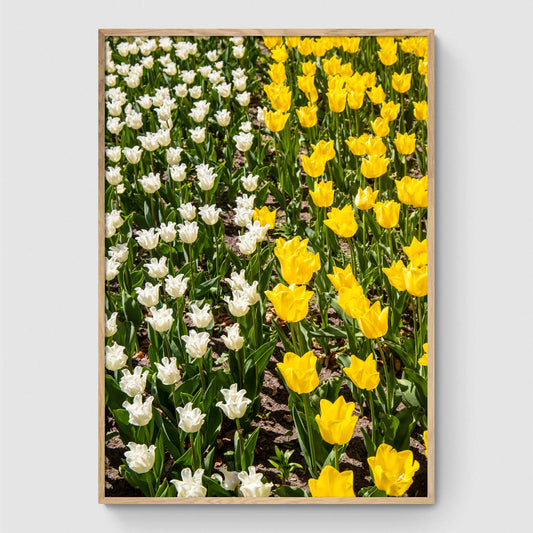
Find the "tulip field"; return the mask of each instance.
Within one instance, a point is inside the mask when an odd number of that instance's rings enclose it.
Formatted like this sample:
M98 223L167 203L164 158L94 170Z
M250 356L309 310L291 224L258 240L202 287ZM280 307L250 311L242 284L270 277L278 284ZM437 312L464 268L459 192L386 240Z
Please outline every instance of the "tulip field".
M428 496L428 440L432 435L428 374L432 346L428 344L428 87L428 40L427 36L151 37L108 36L105 40L103 91L105 152L105 215L101 229L105 236L105 346L101 363L105 366L105 496L175 498L407 498Z

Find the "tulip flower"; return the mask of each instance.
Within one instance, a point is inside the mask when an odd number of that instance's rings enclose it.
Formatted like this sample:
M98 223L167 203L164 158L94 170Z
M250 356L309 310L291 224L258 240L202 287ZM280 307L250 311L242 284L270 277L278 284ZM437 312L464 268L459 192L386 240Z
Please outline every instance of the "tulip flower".
M346 402L343 396L339 396L339 398L333 403L324 398L320 402L320 414L316 415L315 419L319 428L323 440L332 445L343 445L349 442L352 437L358 417L352 415L355 407L355 402Z
M348 204L341 209L335 208L328 212L327 219L323 222L327 226L337 235L341 237L348 238L353 237L357 231L358 227L355 217L355 213L351 205Z
M301 357L292 352L287 352L284 356L283 361L276 364L289 388L298 394L304 394L312 392L319 384L319 377L316 368L317 357L313 355L313 351L309 351Z
M388 330L388 322L389 306L382 309L379 300L370 307L366 313L357 319L359 327L365 336L370 339L375 339L384 336Z
M154 286L151 282L147 282L144 288L136 287L135 290L137 294L137 299L141 305L148 307L156 306L159 302L159 293L160 283Z
M128 411L129 415L129 424L137 426L144 426L148 424L152 418L152 403L154 398L151 396L147 397L144 403L143 402L141 394L134 396L133 403L126 402L128 401L123 402L122 407Z
M372 354L369 354L367 358L364 361L353 355L352 355L350 360L351 362L350 366L343 369L344 372L351 381L360 389L371 391L377 387L380 381L380 375L377 369L377 363Z
M364 176L369 179L378 178L387 172L388 165L390 161L390 159L383 156L372 155L367 158L363 158L361 165L361 171Z
M276 83L272 83L272 84L264 86L264 89L269 99L271 104L275 111L279 111L284 113L288 111L291 106L291 102L292 94L288 86Z
M272 50L272 59L277 62L285 62L288 58L288 54L286 49L285 46L281 45L282 46L278 46Z
M269 72L268 73L273 83L278 84L283 84L286 79L286 72L285 67L283 63L272 63L269 68Z
M425 454L427 458L428 456L428 432L426 429L423 433L423 438L425 449Z
M358 319L367 313L367 312L370 307L370 302L364 294L362 287L358 284L350 287L341 287L339 290L339 298L337 301L338 305L342 308L345 313L352 318Z
M311 156L301 155L302 161L303 170L311 177L316 178L320 176L324 173L325 169L326 160L319 155L313 154Z
M422 121L427 121L428 117L428 108L427 101L423 101L419 102L413 102L414 112L414 116L417 120Z
M318 479L309 479L308 483L312 497L355 497L353 486L353 471L349 470L342 473L330 465L326 465L322 470Z
M308 191L312 199L314 204L318 207L329 207L332 205L334 198L333 181L322 181L315 184L315 188L314 191Z
M270 50L282 45L283 43L283 37L279 36L274 36L270 37L264 36L263 39L265 46Z
M202 413L200 409L192 407L192 402L188 402L184 407L177 407L176 410L178 412L180 420L179 424L179 428L188 433L195 433L199 431L203 424L206 414Z
M396 51L396 47L392 48L388 48L384 49L378 51L378 56L383 65L390 66L394 64L398 59Z
M409 294L416 297L422 297L427 295L428 291L428 280L427 282L428 273L427 266L417 267L411 263L410 263L404 271L405 286Z
M265 206L259 209L257 208L254 209L253 220L259 222L261 226L267 226L269 230L274 228L275 224L277 209L271 211Z
M162 333L167 331L171 328L174 321L172 308L167 308L165 303L161 308L157 309L154 307L150 307L151 317L146 317L145 319L152 327L156 331Z
M223 488L230 491L234 491L240 485L240 481L238 477L239 472L233 471L229 471L224 468L219 468L219 471L223 473L224 479L220 474L214 473L211 477L220 483Z
M313 148L313 154L322 158L327 162L328 161L334 159L336 153L335 151L334 144L333 140L325 141L327 140L320 140L316 145L312 143L311 147Z
M399 452L387 444L383 443L378 448L375 456L368 458L368 463L371 469L374 481L378 489L384 491L389 496L402 496L412 484L414 474L418 471L420 466L418 462L414 460L412 451L406 450Z
M290 323L298 322L306 317L308 312L308 302L315 293L306 290L305 286L291 285L288 287L280 283L271 291L265 291L265 294L273 304L277 315L283 320Z
M352 272L352 268L349 263L344 269L334 266L333 269L334 274L328 274L327 276L337 291L339 291L343 288L351 288L360 286L358 282L354 276Z
M420 242L415 236L412 241L410 246L404 247L404 251L407 256L410 260L413 265L419 267L427 266L428 262L428 243L427 238Z
M143 372L143 367L139 366L136 366L133 373L130 373L129 369L122 370L123 377L120 380L119 385L121 390L130 397L134 397L139 394L141 395L144 393L146 385L146 380L148 375L148 371Z
M406 289L405 282L405 278L404 273L406 268L402 260L393 261L389 268L382 268L382 271L386 274L390 284L398 290L403 291Z
M115 371L122 369L126 364L128 360L128 355L124 353L125 347L117 344L116 342L113 342L113 345L105 347L105 366L108 370Z
M313 127L317 124L318 120L317 115L318 107L314 103L310 103L306 106L300 107L296 109L296 113L302 127L309 128Z
M364 189L364 190L359 187L358 192L355 199L355 203L356 207L360 210L367 210L372 208L379 193L379 190L373 191L371 187L369 186Z
M374 136L369 136L365 144L365 150L367 155L371 156L375 155L376 156L382 156L386 154L387 148L383 142L382 138Z
M418 364L420 364L422 366L428 366L428 345L429 344L425 343L423 345L423 354L418 360Z
M282 238L277 239L274 253L280 261L282 276L288 284L302 285L309 283L314 272L320 270L320 257L318 253L314 254L307 250L308 238L301 241L299 237L294 237L291 241L286 241Z
M428 207L427 192L428 186L427 175L419 179L411 178L410 176L406 176L399 180L395 180L398 194L398 198L400 202L406 205L411 205L415 207Z
M402 134L397 131L395 139L395 145L398 152L403 155L409 155L415 151L416 143L416 134L414 133L410 134L406 133Z
M305 74L297 77L299 89L304 93L307 99L311 103L315 103L318 99L318 93L315 84L315 79L314 74L307 75Z
M367 94L372 103L377 105L381 104L385 101L386 97L386 95L381 85L373 87L371 89L367 91Z
M393 73L392 78L392 86L394 90L400 93L405 93L410 89L411 83L411 73L406 74L403 70L402 73Z
M256 467L250 466L247 472L243 471L238 474L238 478L241 483L239 490L240 494L244 497L260 497L265 498L270 496L273 485L272 483L262 483L263 474L256 472Z
M196 498L199 497L205 497L207 493L207 489L202 484L202 478L204 470L200 468L196 470L193 475L190 468L186 468L181 471L182 480L171 480L170 483L174 484L177 490L177 497L183 497L187 498L192 497Z
M400 108L400 104L391 101L389 102L384 102L381 107L380 114L385 120L392 121L396 119Z
M225 345L228 349L236 351L242 348L244 344L244 338L240 334L239 325L240 324L236 323L232 325L225 328L226 335L222 335L221 338Z
M238 390L238 384L232 384L229 389L221 389L221 392L224 397L225 402L217 402L216 406L220 408L229 419L233 420L242 418L244 415L247 407L251 402L251 400L245 397L246 389Z
M364 134L356 138L351 136L345 141L348 146L353 155L361 156L366 154L366 141L371 137L367 134Z
M130 441L126 446L130 449L124 453L128 467L136 473L139 474L143 474L149 472L152 468L155 462L155 454L156 446L152 444L149 448L146 444L138 444Z
M280 111L265 111L264 116L265 124L268 129L273 132L278 132L283 130L289 117L289 113L284 113Z
M210 339L209 333L205 332L197 333L194 329L188 330L188 335L182 335L181 338L185 343L185 349L191 358L195 359L199 359L203 357L207 350Z
M165 292L172 298L178 298L183 297L187 289L187 284L190 278L184 277L183 273L173 277L168 275L165 279Z
M387 120L381 117L379 117L370 123L373 131L374 131L374 134L380 137L384 137L388 135L390 130L389 123Z
M328 102L330 110L335 113L340 113L344 111L346 104L347 92L344 90L329 90L326 95L328 99Z
M378 222L381 227L386 228L391 228L398 224L399 218L400 209L401 205L395 201L391 200L386 202L376 202L373 208Z
M180 380L181 376L179 371L177 367L176 358L174 357L169 358L167 357L162 357L161 363L155 362L154 364L158 371L157 374L157 378L165 385L174 385Z
M113 312L109 318L106 318L105 327L105 337L110 337L114 336L118 329L117 322L116 323L118 314L117 312Z

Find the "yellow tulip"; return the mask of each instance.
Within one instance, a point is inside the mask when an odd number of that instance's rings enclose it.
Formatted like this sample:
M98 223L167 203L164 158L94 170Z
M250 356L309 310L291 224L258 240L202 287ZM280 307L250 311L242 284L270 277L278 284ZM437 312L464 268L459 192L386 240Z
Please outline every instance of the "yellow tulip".
M428 115L428 108L427 101L423 101L419 102L413 102L414 110L414 116L417 120L422 121L427 121Z
M335 289L339 291L343 288L361 287L352 273L352 269L350 263L344 269L334 266L333 269L334 274L328 274L327 276L335 288Z
M392 78L392 83L393 89L400 93L404 93L408 91L411 85L411 73L406 74L403 70L402 73L393 73Z
M345 141L348 146L353 155L361 156L366 154L366 143L370 137L368 134L363 134L356 138L351 136Z
M283 320L287 322L299 322L307 316L308 310L308 305L309 301L314 294L312 291L307 291L305 286L300 286L292 285L288 287L280 283L271 291L265 291L265 294L273 304L277 315Z
M358 284L350 287L341 287L339 290L339 297L337 301L338 304L346 314L352 318L358 319L366 314L370 307L370 302L364 294L362 287Z
M310 156L303 155L301 156L302 162L302 166L305 173L311 177L316 178L323 174L325 169L326 160L318 154L314 153Z
M414 45L414 40L411 38L405 38L400 41L400 46L403 52L407 54L413 53Z
M394 37L384 36L379 36L375 38L380 48L384 49L392 47L396 48L396 42Z
M289 86L275 83L264 86L264 89L270 101L273 108L277 111L287 112L290 108L291 104L292 94L288 87Z
M395 139L395 145L398 152L403 155L408 155L414 152L416 147L416 133L408 134L409 133L402 134L397 131Z
M373 136L369 136L365 144L366 154L370 156L374 155L381 156L385 155L387 149L381 137Z
M428 64L427 59L420 59L418 65L418 73L423 76L427 76L428 70Z
M265 45L268 49L272 49L283 44L283 38L280 36L274 36L272 37L264 37L263 40Z
M352 76L353 74L353 69L350 63L345 63L341 65L339 73L343 78L348 78Z
M304 93L307 99L311 102L316 102L318 99L318 94L317 90L315 86L315 80L314 75L305 75L297 77L299 89Z
M349 238L354 236L358 228L355 218L355 214L353 209L350 205L346 205L342 209L334 208L327 214L328 219L323 222L327 226L337 235L341 237Z
M332 160L335 156L336 152L335 153L334 142L333 140L325 141L327 140L321 140L316 144L311 144L312 147L315 154L321 157L326 161Z
M302 285L307 283L311 280L313 273L320 269L320 257L318 253L314 254L307 250L308 239L300 240L301 239L297 236L287 242L282 238L277 239L274 253L280 261L282 276L288 284Z
M389 268L382 268L382 271L386 274L390 284L397 289L401 291L406 290L405 281L405 270L406 268L402 260L393 261Z
M385 101L386 97L386 95L381 85L377 86L375 86L370 89L367 93L369 97L370 100L375 104L381 104Z
M342 43L342 47L346 53L355 53L358 51L360 43L360 37L345 37Z
M301 64L302 68L302 71L305 76L314 76L316 72L316 63L311 61L308 61Z
M368 463L372 471L373 477L376 487L380 490L385 491L388 496L402 496L412 484L414 475L421 465L413 458L413 453L409 450L402 451L398 452L388 444L382 443L376 452L376 456L368 458Z
M376 82L376 73L375 71L373 72L367 72L363 73L362 78L365 84L365 87L368 88L375 86Z
M422 366L428 366L428 345L429 344L425 343L423 345L423 354L418 360L418 364L420 364ZM427 448L427 443L426 446Z
M337 90L331 91L330 89L327 93L329 107L332 112L339 113L343 112L345 108L346 104L347 92L344 90Z
M264 114L265 124L268 129L272 132L278 132L284 129L285 126L290 114L279 111L265 111Z
M260 222L261 226L268 226L268 230L274 229L277 210L269 211L267 207L263 206L261 209L256 208L254 209L253 220Z
M310 128L316 125L318 120L317 115L318 108L315 104L311 103L308 105L295 109L299 120L302 127Z
M283 63L271 63L269 70L269 75L271 79L274 84L283 84L286 79L286 72L285 67Z
M428 271L427 266L421 267L417 267L410 262L404 272L406 290L413 296L420 297L426 296L428 292L428 284L427 280L428 276Z
M423 37L413 37L414 44L413 45L413 53L418 57L426 57L427 55L427 38Z
M312 497L356 497L353 487L353 471L349 470L342 472L337 471L333 466L327 465L322 470L317 480L312 478L308 480L309 487Z
M290 390L299 394L304 394L312 392L319 384L319 377L316 368L317 357L313 355L313 351L309 351L301 357L296 354L288 351L284 356L283 361L276 364Z
M419 179L411 178L410 176L406 176L399 180L395 180L399 201L407 205L411 205L417 207L427 207L428 203L427 192L428 185L427 176Z
M300 41L301 37L297 36L292 36L294 37L285 37L285 42L288 47L293 48L297 47Z
M360 389L371 391L379 385L380 379L380 375L377 369L377 363L372 354L370 354L364 361L353 355L351 357L351 362L350 366L343 369L344 372L353 383Z
M323 440L328 443L334 445L342 445L346 444L351 440L358 418L352 415L355 407L355 402L348 402L340 395L334 403L331 402L326 399L321 399L320 404L320 414L316 415L315 419L319 428Z
M341 61L338 57L334 56L329 59L322 60L323 71L329 76L333 76L340 73L341 65Z
M321 57L325 55L329 48L329 44L327 40L328 39L318 38L312 42L312 53L317 57Z
M298 51L300 55L306 56L312 53L313 47L313 39L309 38L302 38L299 43L298 46Z
M388 322L389 306L382 309L379 300L370 307L366 313L357 319L359 327L366 338L373 339L382 337L388 332Z
M272 59L276 62L281 62L281 63L285 62L288 58L288 53L285 46L281 45L280 45L271 50L272 55Z
M356 207L360 210L367 210L372 208L379 193L379 190L373 191L371 187L367 186L364 190L359 187L358 192L355 199L355 203Z
M419 267L426 266L428 263L428 243L427 238L420 242L415 236L412 241L410 246L406 246L403 250L411 262L414 266Z
M334 198L333 181L322 181L315 184L314 191L308 191L312 199L314 204L318 207L329 207L332 205Z
M380 137L384 137L388 135L390 131L389 122L385 119L381 117L377 117L374 121L371 122L371 126L374 132L374 134Z
M373 208L378 222L381 227L386 228L391 228L398 224L401 204L400 204L392 200L391 201L381 202L376 202Z
M423 433L423 437L425 449L425 454L427 458L428 456L428 440L427 442L428 436L428 432L426 429Z
M363 175L367 178L378 178L382 175L386 173L390 159L383 156L374 156L374 155L367 158L363 158L361 166L361 171Z
M385 120L392 121L396 119L400 108L400 104L391 101L389 102L384 102L381 107L380 114Z
M392 48L388 48L384 49L378 51L378 56L382 64L386 66L390 66L394 64L398 59L396 51L396 47Z
M352 110L356 110L361 108L364 102L364 98L365 94L364 88L361 90L349 90L347 98L348 105Z

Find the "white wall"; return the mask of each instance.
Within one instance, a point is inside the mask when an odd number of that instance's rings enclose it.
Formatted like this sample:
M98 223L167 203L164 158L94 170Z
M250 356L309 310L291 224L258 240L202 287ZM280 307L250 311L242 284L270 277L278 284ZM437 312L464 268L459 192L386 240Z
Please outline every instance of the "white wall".
M5 532L110 532L195 531L324 531L333 524L343 530L413 532L526 531L529 517L532 471L531 390L533 371L531 341L532 308L531 163L533 77L532 72L530 27L533 11L531 1L400 0L254 1L111 1L21 0L4 4L3 51L4 57L3 98L3 317L3 491ZM96 504L97 405L96 400L97 222L97 31L98 27L197 28L203 27L306 28L399 28L432 27L436 29L437 100L437 433L437 505L422 507L185 507L106 507Z

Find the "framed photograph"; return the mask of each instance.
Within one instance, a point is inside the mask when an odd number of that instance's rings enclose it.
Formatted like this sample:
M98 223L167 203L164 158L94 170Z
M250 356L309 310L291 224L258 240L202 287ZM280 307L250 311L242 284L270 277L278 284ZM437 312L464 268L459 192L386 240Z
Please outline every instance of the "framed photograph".
M434 504L435 427L434 412L434 30L116 30L99 30L99 503Z

